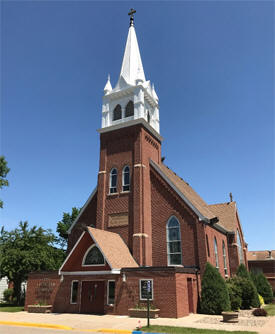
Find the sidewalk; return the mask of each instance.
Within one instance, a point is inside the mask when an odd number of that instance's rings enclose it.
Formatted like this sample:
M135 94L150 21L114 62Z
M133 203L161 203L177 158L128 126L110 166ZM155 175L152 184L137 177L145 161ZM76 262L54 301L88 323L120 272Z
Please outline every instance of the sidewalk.
M0 312L0 324L4 322L20 322L40 324L40 328L47 324L51 325L66 326L62 329L68 329L93 330L99 332L111 332L128 334L138 326L139 319L141 326L146 326L147 322L147 319L130 318L126 316L121 316L103 315L103 316L79 314L55 314L57 313L44 314L21 312L14 313L6 312ZM161 325L185 327L226 330L231 331L255 331L261 334L275 334L275 317L269 317L267 323L262 327L242 326L222 323L218 324L197 323L198 320L202 320L210 315L194 314L189 315L189 316L177 319L165 318L153 319L149 320L152 325Z

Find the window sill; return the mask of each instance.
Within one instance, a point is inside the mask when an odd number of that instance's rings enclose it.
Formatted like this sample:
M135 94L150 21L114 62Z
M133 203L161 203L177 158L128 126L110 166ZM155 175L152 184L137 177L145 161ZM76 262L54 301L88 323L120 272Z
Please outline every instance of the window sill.
M130 193L130 190L126 190L128 191L122 191L121 194L126 194Z
M113 193L108 193L108 196L118 196L120 194L117 192Z

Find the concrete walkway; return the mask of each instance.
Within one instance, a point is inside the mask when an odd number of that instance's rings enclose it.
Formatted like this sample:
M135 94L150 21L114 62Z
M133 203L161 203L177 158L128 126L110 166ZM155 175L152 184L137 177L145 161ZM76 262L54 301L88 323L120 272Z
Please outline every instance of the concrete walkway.
M117 316L107 315L99 316L95 315L73 314L58 314L54 313L46 314L41 314L22 312L11 313L9 312L0 312L0 324L4 322L23 322L41 324L40 328L45 324L64 326L68 329L91 330L98 332L114 333L122 333L126 334L135 329L139 325L146 326L148 320L144 319L130 318L126 316ZM203 323L203 321L199 323L197 321L202 320L210 315L194 314L189 315L189 316L177 319L165 318L153 319L149 320L152 325L161 325L185 327L226 330L231 331L255 331L261 334L275 334L275 317L268 317L267 323L262 327L242 326L222 323L216 324Z

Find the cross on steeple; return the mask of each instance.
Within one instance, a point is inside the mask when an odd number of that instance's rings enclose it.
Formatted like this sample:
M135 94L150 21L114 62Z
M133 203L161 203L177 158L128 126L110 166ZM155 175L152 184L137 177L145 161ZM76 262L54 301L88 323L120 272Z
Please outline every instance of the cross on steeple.
M129 13L128 14L130 17L130 26L134 26L134 15L136 12L136 10L132 8L131 8Z

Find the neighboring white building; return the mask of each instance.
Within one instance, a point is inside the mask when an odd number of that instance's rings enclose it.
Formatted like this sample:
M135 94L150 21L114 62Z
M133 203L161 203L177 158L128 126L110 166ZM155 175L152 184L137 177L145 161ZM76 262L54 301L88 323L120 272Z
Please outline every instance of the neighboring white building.
M4 278L0 279L0 302L3 301L3 295L4 289L5 291L8 287L8 281L7 277L2 277Z

